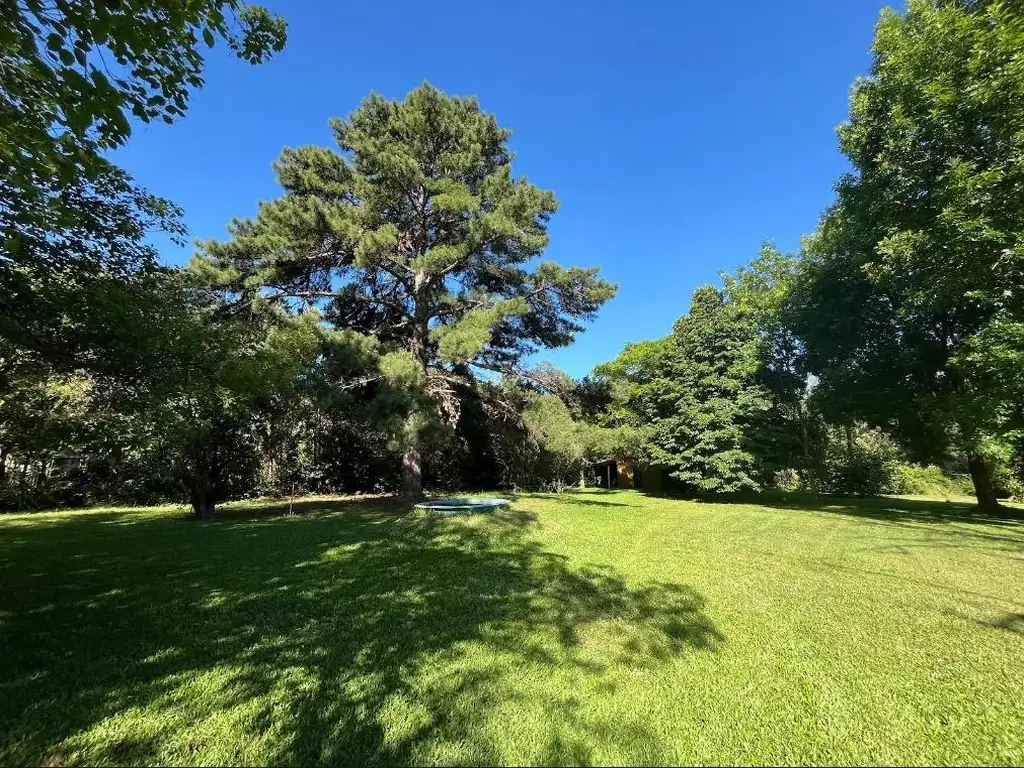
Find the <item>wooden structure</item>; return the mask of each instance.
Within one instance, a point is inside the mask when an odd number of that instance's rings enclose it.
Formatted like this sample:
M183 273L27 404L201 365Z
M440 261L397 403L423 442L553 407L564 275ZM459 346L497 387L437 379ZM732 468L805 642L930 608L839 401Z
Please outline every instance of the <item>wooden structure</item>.
M609 489L636 489L658 491L662 490L662 474L660 468L640 465L630 460L616 459L611 459L591 465L593 484L599 487Z

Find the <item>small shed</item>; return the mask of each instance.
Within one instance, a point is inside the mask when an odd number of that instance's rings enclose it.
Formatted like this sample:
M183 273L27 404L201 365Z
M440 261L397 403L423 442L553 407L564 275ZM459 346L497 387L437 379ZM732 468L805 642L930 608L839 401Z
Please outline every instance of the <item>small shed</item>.
M597 487L609 489L640 489L656 491L662 489L662 476L660 468L642 465L628 459L608 459L591 465L592 481Z

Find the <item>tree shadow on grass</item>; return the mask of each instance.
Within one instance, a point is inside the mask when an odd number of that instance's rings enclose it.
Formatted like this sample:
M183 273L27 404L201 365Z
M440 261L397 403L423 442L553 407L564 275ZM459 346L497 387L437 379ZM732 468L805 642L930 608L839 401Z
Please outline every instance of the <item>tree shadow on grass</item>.
M895 552L905 553L908 548L934 548L967 544L984 547L992 551L1017 553L1024 550L1024 518L1015 517L1016 509L1007 509L1005 514L987 514L966 503L887 497L859 499L828 498L819 500L817 506L811 501L789 502L767 501L761 505L766 507L815 511L868 521L896 528L912 530L917 534L923 531L927 535L924 540L916 539L911 543L894 541L882 547Z
M791 493L767 492L758 494L742 494L703 498L695 502L711 507L719 505L749 504L770 509L794 510L837 515L871 521L882 524L918 529L933 528L934 532L944 537L957 537L1005 544L1012 548L1024 544L1024 509L1009 505L996 514L982 512L971 503L895 497L877 497L857 498L822 495L815 497L808 493Z
M307 497L290 500L286 498L266 498L238 501L218 506L213 522L228 520L250 521L262 518L272 518L287 515L301 516L312 515L327 515L341 513L349 515L387 515L400 516L409 512L412 504L406 500L387 494L374 495L331 496L321 498ZM194 519L190 513L187 519Z
M619 667L656 665L688 653L713 650L723 639L707 615L702 597L688 586L661 583L632 587L613 569L580 569L537 545L529 517L512 511L461 520L409 515L388 499L357 502L309 502L302 515L282 516L280 506L234 510L212 522L184 526L172 516L72 515L38 529L0 526L0 530L0 763L153 763L232 762L386 764L430 761L452 763L528 762L550 758L569 759L596 739L616 742L616 724L567 715L572 698ZM503 707L548 714L547 733L532 752L512 754L492 718ZM637 742L634 722L618 737L625 754Z
M528 498L533 499L556 502L563 505L606 508L635 508L639 506L623 499L622 495L612 491L604 491L599 495L607 495L620 500L604 501L594 497L599 493L588 489L588 493L580 493L572 491L568 491L561 493L530 493Z
M1024 635L1024 613L1018 612L1008 612L1000 616L986 622L982 622L982 626L998 629L1020 635Z
M973 523L1024 528L1024 510L1013 506L1004 506L998 513L987 513L980 510L974 504L967 502L921 499L891 496L885 497L841 497L821 494L817 497L802 493L777 493L767 492L762 494L708 499L709 502L750 503L768 507L825 511L884 521L907 522Z

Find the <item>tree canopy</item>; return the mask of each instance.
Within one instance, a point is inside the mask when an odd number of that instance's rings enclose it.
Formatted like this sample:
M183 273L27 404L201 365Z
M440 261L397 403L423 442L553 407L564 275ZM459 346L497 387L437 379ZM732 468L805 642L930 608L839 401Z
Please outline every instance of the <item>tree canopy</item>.
M1024 493L1024 37L1024 13L1017 2L910 0L904 13L884 11L876 31L871 72L854 84L849 119L838 132L851 166L815 233L793 254L766 244L748 264L697 290L668 335L631 344L580 380L535 357L540 351L569 345L617 290L594 267L564 266L543 259L556 195L514 174L509 132L473 98L449 96L425 83L397 102L372 92L347 118L331 120L335 144L284 149L274 166L282 192L251 217L231 221L227 240L204 242L187 268L163 266L147 235L159 228L180 242L186 233L182 210L139 186L104 154L127 141L133 123L180 117L202 79L204 49L222 40L241 59L260 63L284 45L285 23L261 7L222 1L18 2L0 8L0 295L0 507L187 498L201 518L223 499L253 494L401 491L415 497L424 488L562 488L593 479L587 465L623 459L660 470L670 490L705 495L769 488L860 495L928 489L961 494L970 480L982 508L997 509L997 497Z
M178 207L140 188L104 154L128 141L133 121L172 120L185 114L190 92L202 85L203 51L221 38L241 58L256 64L283 48L286 23L261 7L225 0L184 3L177 0L105 0L94 2L15 0L0 5L0 233L0 287L8 310L0 320L0 338L65 365L102 365L114 371L122 364L115 353L128 345L107 342L139 324L131 312L118 316L122 308L135 306L131 281L138 272L153 268L158 256L145 237L155 227L180 240L186 231Z
M331 121L338 149L307 147L285 150L275 167L285 195L261 205L257 217L233 222L229 242L207 242L198 265L243 302L259 297L293 308L320 306L330 326L373 336L381 350L380 376L401 383L405 391L405 489L412 496L421 491L420 442L425 431L444 414L454 384L465 381L469 368L511 372L533 350L566 345L615 290L591 268L566 268L549 261L531 265L548 243L546 225L556 206L554 195L513 176L508 132L472 98L449 97L425 84L397 103L373 94L347 119Z
M610 378L617 387L621 411L620 419L642 430L646 439L646 461L670 469L672 476L689 490L723 492L761 488L759 458L752 450L758 415L769 407L767 393L758 380L759 362L753 326L736 304L729 302L720 290L705 285L694 293L688 313L676 322L671 335L659 340L628 346L616 360L598 368L599 373Z
M952 446L967 452L981 504L995 506L986 461L1006 440L1020 434L1023 401L1014 386L1024 359L1024 250L1024 151L1024 18L1016 4L910 1L904 14L885 11L877 28L871 74L854 85L849 122L840 128L840 145L854 169L839 181L836 200L809 246L794 304L794 326L805 342L808 368L819 376L833 410L854 414L897 432L904 443L922 458L934 458Z

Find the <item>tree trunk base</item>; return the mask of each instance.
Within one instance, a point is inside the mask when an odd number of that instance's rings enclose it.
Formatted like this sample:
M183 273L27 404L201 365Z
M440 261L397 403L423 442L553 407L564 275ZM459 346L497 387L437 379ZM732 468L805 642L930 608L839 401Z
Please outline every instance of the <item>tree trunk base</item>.
M215 502L213 494L208 492L200 491L194 489L192 493L190 502L194 513L197 519L207 519L212 518L215 510Z
M979 511L986 513L996 513L1004 509L997 499L995 489L992 484L989 470L983 458L979 454L973 453L968 457L968 467L974 487Z
M422 475L421 456L418 448L411 446L404 452L402 468L402 498L412 501L421 499L423 496Z

